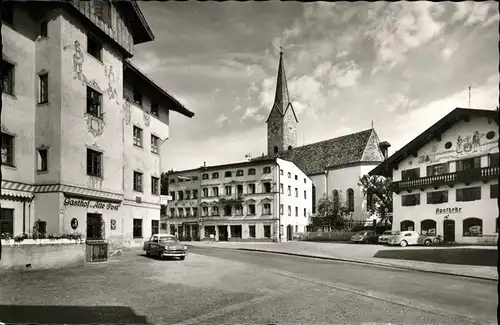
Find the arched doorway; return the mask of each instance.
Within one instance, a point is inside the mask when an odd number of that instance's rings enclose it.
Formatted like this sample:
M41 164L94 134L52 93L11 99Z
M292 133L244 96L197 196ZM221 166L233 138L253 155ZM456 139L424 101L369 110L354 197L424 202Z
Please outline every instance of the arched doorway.
M414 222L410 220L405 220L400 223L400 230L403 231L414 231L415 227Z
M443 239L445 243L454 242L455 240L455 221L453 220L444 220L443 225Z
M421 234L426 235L435 235L436 233L436 221L430 219L426 219L422 221L421 220L421 225L420 230L421 228Z

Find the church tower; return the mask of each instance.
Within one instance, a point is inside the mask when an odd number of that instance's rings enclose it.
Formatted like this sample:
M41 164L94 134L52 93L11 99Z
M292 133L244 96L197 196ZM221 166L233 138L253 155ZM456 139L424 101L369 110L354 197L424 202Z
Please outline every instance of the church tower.
M275 98L273 106L266 122L267 124L267 136L268 156L275 156L279 153L296 147L297 143L297 125L298 121L292 105L289 98L287 83L283 58L283 52L281 49L280 54L277 79Z

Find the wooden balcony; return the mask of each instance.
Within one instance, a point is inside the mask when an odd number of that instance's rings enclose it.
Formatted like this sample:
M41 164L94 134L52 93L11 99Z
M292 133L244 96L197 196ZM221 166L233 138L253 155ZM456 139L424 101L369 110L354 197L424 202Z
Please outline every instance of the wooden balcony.
M451 173L430 176L404 181L392 182L392 188L394 192L399 193L400 191L418 189L424 189L430 187L438 188L437 187L446 185L452 187L457 183L468 184L479 181L487 182L493 179L498 179L500 170L499 166L490 166L492 167L477 168Z

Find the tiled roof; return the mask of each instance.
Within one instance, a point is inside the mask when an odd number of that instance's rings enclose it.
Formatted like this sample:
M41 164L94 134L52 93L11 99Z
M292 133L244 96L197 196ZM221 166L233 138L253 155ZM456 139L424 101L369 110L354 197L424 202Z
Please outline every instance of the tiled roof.
M378 138L372 129L362 131L323 141L294 148L290 150L278 154L279 158L293 162L307 175L311 175L323 172L326 168L364 161L382 161L383 157L378 148ZM269 158L267 156L256 158L257 159Z

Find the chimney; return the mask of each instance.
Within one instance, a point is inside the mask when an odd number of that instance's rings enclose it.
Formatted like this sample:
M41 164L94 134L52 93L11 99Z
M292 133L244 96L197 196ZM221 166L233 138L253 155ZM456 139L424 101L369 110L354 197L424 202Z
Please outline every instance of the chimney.
M384 159L385 161L388 157L388 148L392 145L386 141L384 141L379 143L379 147L384 157Z
M204 167L206 167L206 161L204 161L203 166Z

